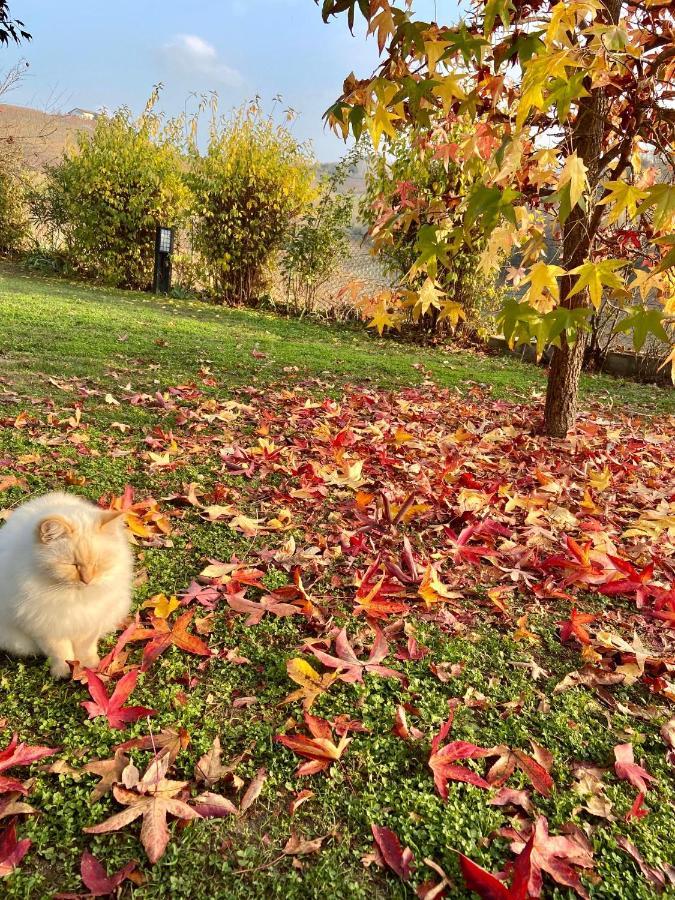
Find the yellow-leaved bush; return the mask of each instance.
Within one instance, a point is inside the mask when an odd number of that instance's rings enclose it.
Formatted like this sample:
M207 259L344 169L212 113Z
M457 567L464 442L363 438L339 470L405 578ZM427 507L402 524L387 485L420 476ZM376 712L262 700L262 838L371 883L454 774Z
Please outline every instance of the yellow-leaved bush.
M100 116L92 133L81 132L76 147L67 151L59 162L49 169L34 210L40 224L58 232L60 247L73 271L115 286L146 289L152 284L155 234L158 225L178 226L188 213L190 196L185 180L184 165L177 144L175 127L165 127L160 116L153 111L157 97L155 93L142 115L136 120L127 109L121 109L110 117Z
M220 301L250 301L262 288L266 264L280 247L290 223L311 201L315 193L315 164L309 150L295 139L287 128L262 113L257 102L242 107L228 120L212 116L209 139L205 152L201 153L194 139L190 146L188 182L192 193L193 233L194 247L202 258L211 289Z

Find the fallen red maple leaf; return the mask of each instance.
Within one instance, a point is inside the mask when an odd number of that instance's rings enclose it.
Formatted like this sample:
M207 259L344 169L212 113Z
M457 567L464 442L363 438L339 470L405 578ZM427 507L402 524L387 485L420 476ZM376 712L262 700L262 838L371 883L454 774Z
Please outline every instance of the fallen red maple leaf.
M297 754L311 761L299 765L296 771L296 775L308 775L315 774L326 769L335 761L340 759L352 739L343 735L337 745L333 741L330 725L326 720L304 712L304 718L305 724L312 735L312 739L302 735L276 735L275 740L292 750Z
M300 614L300 608L291 604L282 602L272 594L265 595L258 602L244 598L245 591L233 594L228 594L224 597L229 607L237 612L249 614L244 624L249 625L257 625L267 612L278 617L283 617Z
M175 620L172 627L165 619L152 618L153 629L137 628L129 640L149 641L145 648L141 670L146 671L154 660L158 658L169 646L173 645L187 652L197 655L210 656L212 652L205 642L195 635L188 632L187 628L195 614L195 610L188 610Z
M18 743L18 735L14 734L8 746L0 752L0 773L16 766L28 765L38 760L57 753L57 749L39 745L31 746L24 743ZM12 791L18 791L25 795L27 792L22 783L15 779L0 775L0 793Z
M465 883L468 888L478 894L484 900L527 900L528 894L528 888L531 872L531 856L534 843L534 832L514 862L513 869L513 877L511 883L508 887L499 879L464 855L459 853L460 866Z
M582 545L567 535L565 540L571 559L561 554L552 556L544 560L541 565L541 569L558 568L568 572L563 581L563 587L570 584L597 585L607 581L607 570L603 555L594 550L590 541Z
M592 848L583 834L579 829L573 829L571 835L550 836L548 830L548 822L545 816L539 816L536 820L527 841L518 835L511 845L511 850L515 853L521 853L528 842L532 841L530 861L530 875L528 885L529 895L533 898L540 898L543 885L542 871L547 872L557 883L572 888L582 897L588 900L589 896L581 881L575 867L591 869L593 865Z
M656 778L648 773L645 769L634 762L634 755L632 743L616 745L614 749L615 761L614 768L618 778L628 780L640 793L644 794L649 791L649 782L655 782Z
M504 745L499 745L490 749L486 755L498 755L498 759L491 767L487 775L487 779L490 784L498 787L503 785L517 767L526 774L536 791L545 796L550 796L554 782L546 768L533 758L529 756L519 749L513 750Z
M364 661L358 659L347 637L346 628L342 628L335 640L335 650L337 655L333 656L312 646L311 651L323 664L338 671L338 677L347 683L362 682L364 672L377 674L383 677L393 677L404 681L404 675L390 668L380 665L381 661L386 657L389 651L389 646L381 630L374 628L375 636L368 660Z
M412 864L414 860L413 854L409 847L403 848L396 834L390 829L383 826L371 825L371 830L375 841L385 863L390 868L404 881L410 878Z
M81 878L91 895L95 897L106 896L116 893L118 887L134 872L137 867L136 861L131 861L110 876L102 865L89 851L84 851L81 858L80 865Z
M635 594L636 603L638 607L643 607L652 593L651 582L654 572L654 564L650 563L641 572L628 561L615 556L608 555L608 557L619 572L623 573L625 577L606 581L598 586L599 591L608 596L627 594Z
M575 606L571 611L569 619L556 623L561 627L560 638L562 642L568 641L573 634L582 644L591 644L590 636L588 632L583 626L592 622L598 617L591 614L578 613Z
M120 729L144 716L151 716L156 714L155 710L140 706L124 707L124 704L136 686L139 670L134 669L125 674L119 681L109 697L101 679L90 668L85 671L88 688L93 701L84 701L80 704L87 710L90 719L102 716L106 717L111 728Z
M15 825L12 823L0 833L0 877L5 877L11 874L16 868L30 848L32 844L31 839L25 839L17 841Z
M628 821L632 818L636 818L638 819L646 817L652 811L643 805L645 797L645 793L638 793L630 809L625 816L625 820Z
M435 785L440 796L444 799L448 798L447 787L448 781L462 781L484 789L489 789L490 785L485 779L466 767L455 764L457 760L483 758L489 755L491 751L463 741L454 741L440 748L440 744L447 736L452 726L454 714L452 713L432 741L431 752L428 763L433 772Z

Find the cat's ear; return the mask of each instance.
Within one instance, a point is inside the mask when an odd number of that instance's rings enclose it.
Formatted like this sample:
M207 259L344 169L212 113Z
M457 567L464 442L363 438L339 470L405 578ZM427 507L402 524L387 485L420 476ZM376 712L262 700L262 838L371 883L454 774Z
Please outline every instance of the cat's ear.
M104 529L116 522L125 515L125 511L115 510L106 510L101 512L99 522L99 528Z
M37 527L37 535L40 542L46 544L59 539L73 532L73 527L71 523L61 515L52 515L42 520Z

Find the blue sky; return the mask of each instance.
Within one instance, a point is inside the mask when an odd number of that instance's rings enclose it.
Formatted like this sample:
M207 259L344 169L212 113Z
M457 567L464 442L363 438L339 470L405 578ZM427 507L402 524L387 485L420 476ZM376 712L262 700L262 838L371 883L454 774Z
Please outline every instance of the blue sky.
M1 99L6 102L63 112L77 106L92 109L128 105L138 112L156 82L165 83L161 105L169 115L181 111L190 92L218 91L223 112L260 93L267 108L277 93L301 115L292 127L299 139L312 139L317 156L322 162L337 159L344 150L341 142L324 129L320 116L339 93L344 78L353 68L357 75L369 74L377 60L377 47L372 37L366 41L363 29L351 37L344 15L325 26L314 0L153 0L59 0L11 0L12 15L23 19L34 40L18 49L1 50L3 68L22 57L31 64L26 77L17 89ZM420 14L433 18L434 0L417 0ZM446 0L445 9L456 10L455 0Z

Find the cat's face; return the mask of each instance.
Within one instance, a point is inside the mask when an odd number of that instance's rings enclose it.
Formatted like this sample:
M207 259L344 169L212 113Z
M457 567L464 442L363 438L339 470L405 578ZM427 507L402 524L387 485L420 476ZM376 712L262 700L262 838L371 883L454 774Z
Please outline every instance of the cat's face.
M86 524L61 515L52 515L42 520L36 528L36 557L43 575L48 577L53 583L84 588L100 581L114 569L118 559L120 540L120 520L123 514L116 511L102 511L95 520Z

